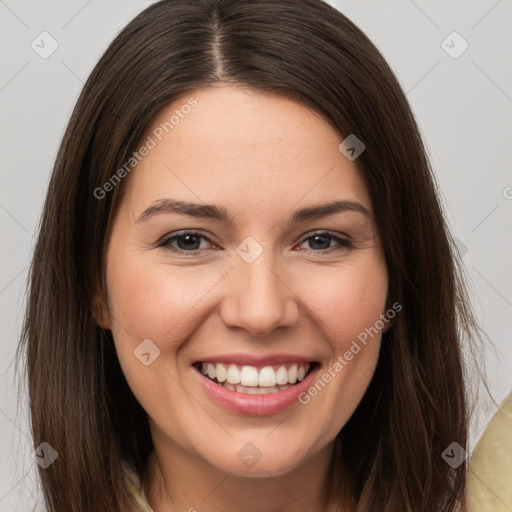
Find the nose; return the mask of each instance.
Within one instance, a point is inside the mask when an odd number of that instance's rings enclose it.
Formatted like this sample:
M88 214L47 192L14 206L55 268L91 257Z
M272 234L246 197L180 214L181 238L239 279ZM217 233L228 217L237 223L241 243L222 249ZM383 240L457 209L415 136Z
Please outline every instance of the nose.
M227 289L221 307L221 316L226 326L242 328L255 336L268 336L279 327L290 327L296 324L300 317L300 306L297 295L293 289L293 283L286 282L282 264L276 265L275 260L267 249L253 262L249 263L236 256L234 266L227 276Z

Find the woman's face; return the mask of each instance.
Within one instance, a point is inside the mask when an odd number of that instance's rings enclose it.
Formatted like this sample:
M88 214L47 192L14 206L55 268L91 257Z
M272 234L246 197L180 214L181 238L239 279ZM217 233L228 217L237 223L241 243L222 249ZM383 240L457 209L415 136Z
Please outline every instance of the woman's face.
M388 285L384 255L372 215L371 201L355 162L349 160L337 149L343 138L314 111L285 97L226 86L191 92L162 111L144 138L138 165L125 177L123 195L112 227L107 256L107 312L102 325L111 329L121 365L131 389L147 413L156 450L182 454L236 475L280 475L292 470L327 448L353 413L365 393L377 363ZM321 208L338 201L338 208Z

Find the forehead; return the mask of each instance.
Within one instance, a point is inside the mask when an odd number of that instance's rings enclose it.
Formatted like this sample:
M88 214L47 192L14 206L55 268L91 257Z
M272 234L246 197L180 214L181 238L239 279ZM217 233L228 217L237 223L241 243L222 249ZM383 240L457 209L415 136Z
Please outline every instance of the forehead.
M179 98L163 109L151 124L141 143L152 147L130 174L125 186L133 209L139 212L152 201L168 197L211 203L220 201L228 210L231 205L238 211L241 205L253 211L270 211L274 206L289 207L302 201L306 203L337 199L359 200L371 210L370 199L357 165L344 157L338 147L343 138L322 116L310 108L285 96L228 86L217 86L208 89L193 91Z

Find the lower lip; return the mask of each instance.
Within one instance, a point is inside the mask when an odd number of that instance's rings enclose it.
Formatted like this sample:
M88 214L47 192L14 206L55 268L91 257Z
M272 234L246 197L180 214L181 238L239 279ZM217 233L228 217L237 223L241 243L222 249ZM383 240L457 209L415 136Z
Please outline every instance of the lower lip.
M236 392L214 382L202 374L198 369L194 368L194 371L199 378L201 383L215 403L224 409L237 414L247 416L267 416L279 413L289 408L294 404L299 404L298 396L309 388L319 368L314 368L306 377L305 379L289 388L279 392L260 395L253 395L245 393Z

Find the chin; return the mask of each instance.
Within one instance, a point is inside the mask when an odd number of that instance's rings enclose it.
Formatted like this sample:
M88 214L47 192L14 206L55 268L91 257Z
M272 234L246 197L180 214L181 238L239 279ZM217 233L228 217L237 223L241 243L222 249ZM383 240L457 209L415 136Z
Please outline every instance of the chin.
M274 441L264 440L268 433L266 433L260 437L261 441L255 440L251 442L247 440L247 436L242 440L234 440L230 446L225 446L221 452L207 453L204 458L211 465L224 472L240 477L263 478L282 476L292 472L303 464L307 463L313 450L313 445L309 450L304 448L304 443L298 441L292 445L289 439L286 447L286 440L276 437Z

